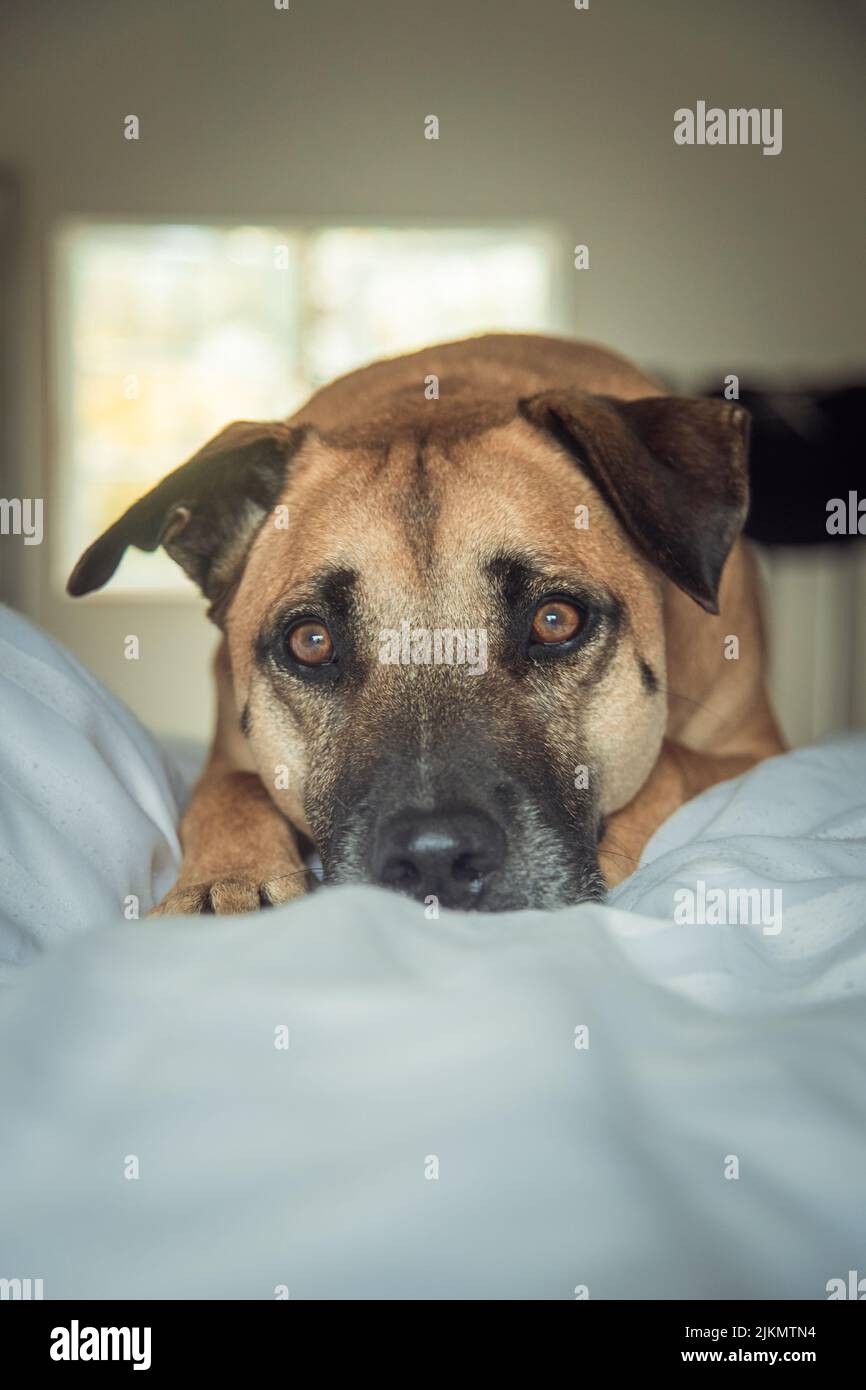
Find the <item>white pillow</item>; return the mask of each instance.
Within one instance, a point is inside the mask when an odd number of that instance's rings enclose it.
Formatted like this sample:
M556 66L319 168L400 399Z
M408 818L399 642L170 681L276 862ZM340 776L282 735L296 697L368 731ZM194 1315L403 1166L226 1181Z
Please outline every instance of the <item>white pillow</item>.
M136 911L142 915L172 886L180 859L176 827L184 794L181 780L136 718L64 649L16 613L0 605L0 892L0 972L64 937L114 919L122 921Z

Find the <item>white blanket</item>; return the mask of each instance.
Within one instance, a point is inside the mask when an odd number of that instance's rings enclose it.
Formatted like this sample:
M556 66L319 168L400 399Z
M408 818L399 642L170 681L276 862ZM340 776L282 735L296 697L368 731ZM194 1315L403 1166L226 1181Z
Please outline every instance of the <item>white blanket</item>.
M776 759L682 808L648 846L641 869L605 905L494 917L447 914L429 922L420 907L374 889L321 890L303 902L253 918L126 922L122 904L133 893L144 911L170 882L178 854L174 828L180 791L146 733L74 661L9 614L0 621L5 671L0 686L3 878L0 896L0 946L8 963L42 952L23 969L7 964L0 1004L0 1276L42 1278L46 1297L665 1297L826 1298L828 1281L866 1274L866 738L851 738ZM764 917L750 925L679 923L691 908L710 917L754 887L767 889Z

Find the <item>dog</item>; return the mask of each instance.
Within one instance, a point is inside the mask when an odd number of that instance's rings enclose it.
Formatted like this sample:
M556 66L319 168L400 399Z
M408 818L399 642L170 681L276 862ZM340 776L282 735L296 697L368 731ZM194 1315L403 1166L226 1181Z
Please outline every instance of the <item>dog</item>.
M670 397L624 358L597 346L530 335L490 335L431 348L362 368L326 386L288 421L232 423L132 507L83 553L67 586L76 597L106 584L128 546L165 549L200 587L223 637L217 653L218 717L211 755L181 823L183 858L178 880L156 913L243 913L296 898L310 887L309 850L319 853L325 884L371 882L456 910L550 909L603 895L636 867L647 838L687 799L784 749L766 690L757 568L741 533L748 503L748 414L734 402ZM470 633L484 634L485 662L462 660Z

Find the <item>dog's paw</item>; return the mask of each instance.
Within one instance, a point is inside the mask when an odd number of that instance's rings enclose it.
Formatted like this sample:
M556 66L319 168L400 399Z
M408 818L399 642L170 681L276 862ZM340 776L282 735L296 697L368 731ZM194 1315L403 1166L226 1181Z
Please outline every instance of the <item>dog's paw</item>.
M260 879L232 877L185 885L177 884L148 915L153 916L196 915L230 915L252 913L264 908L288 902L305 894L309 885L309 874L301 868L288 873L282 873Z

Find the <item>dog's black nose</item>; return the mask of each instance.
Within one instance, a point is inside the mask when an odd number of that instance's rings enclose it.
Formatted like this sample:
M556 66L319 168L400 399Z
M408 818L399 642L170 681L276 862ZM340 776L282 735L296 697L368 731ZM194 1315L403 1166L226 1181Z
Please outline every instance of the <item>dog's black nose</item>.
M444 907L468 909L477 906L487 881L505 860L506 844L503 831L487 814L475 808L463 806L440 812L410 811L390 818L376 835L372 865L374 881L420 900L434 895Z

